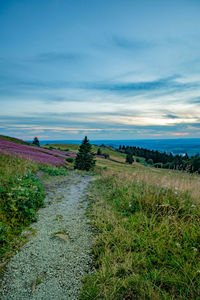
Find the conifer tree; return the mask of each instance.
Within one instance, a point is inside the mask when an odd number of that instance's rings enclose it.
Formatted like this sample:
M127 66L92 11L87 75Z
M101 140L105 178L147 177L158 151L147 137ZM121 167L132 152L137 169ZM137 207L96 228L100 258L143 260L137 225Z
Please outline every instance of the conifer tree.
M132 164L134 160L133 157L133 155L129 152L126 156L126 162L130 164Z
M32 143L33 144L39 146L40 146L40 145L39 141L37 137L35 137Z
M102 155L101 149L99 148L98 147L97 154L98 155Z
M93 168L95 164L94 155L92 152L92 147L87 138L87 136L85 136L85 137L82 142L82 143L79 148L79 150L77 156L75 160L75 164L74 167L75 169L84 170L88 171Z

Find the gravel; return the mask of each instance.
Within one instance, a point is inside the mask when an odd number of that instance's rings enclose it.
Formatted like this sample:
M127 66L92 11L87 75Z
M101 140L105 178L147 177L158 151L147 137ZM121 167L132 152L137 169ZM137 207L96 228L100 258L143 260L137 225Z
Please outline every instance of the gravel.
M64 179L52 178L47 187L46 207L39 210L38 217L38 221L30 227L36 231L35 236L31 238L15 256L11 259L6 268L0 289L0 299L12 299L21 300L26 299L51 300L78 299L81 285L81 278L85 275L91 272L92 258L90 255L92 244L92 231L85 214L87 203L84 199L88 184L90 180L90 176L83 176L72 173L71 179L69 183L69 176Z

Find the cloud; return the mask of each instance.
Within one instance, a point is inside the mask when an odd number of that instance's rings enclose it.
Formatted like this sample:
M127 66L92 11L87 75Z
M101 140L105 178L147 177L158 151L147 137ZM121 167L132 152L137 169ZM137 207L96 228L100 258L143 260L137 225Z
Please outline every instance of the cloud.
M169 89L173 89L173 91L182 91L183 89L187 89L191 88L200 87L200 85L198 82L184 83L182 83L175 80L181 76L178 75L175 75L164 78L162 78L155 80L151 81L135 82L123 82L97 83L99 82L93 83L85 83L81 86L90 89L119 92L119 93L134 92L149 91L164 90L168 89L167 92L168 93L170 92Z
M193 103L196 104L200 103L200 97L195 97L197 98L194 98L188 101L189 103Z
M173 133L169 133L169 135L176 136L185 136L190 134L187 132L171 132Z
M63 63L68 62L66 63L72 62L76 62L82 60L85 56L84 54L78 53L53 52L48 52L44 53L41 53L32 58L29 59L30 61L38 63Z
M170 119L178 119L182 117L172 114L167 114L166 117Z
M113 35L112 38L112 42L114 46L122 48L128 50L141 50L145 49L145 50L150 47L155 46L155 43L145 40L141 40L137 39L137 40L132 39L128 39L124 37L117 35Z

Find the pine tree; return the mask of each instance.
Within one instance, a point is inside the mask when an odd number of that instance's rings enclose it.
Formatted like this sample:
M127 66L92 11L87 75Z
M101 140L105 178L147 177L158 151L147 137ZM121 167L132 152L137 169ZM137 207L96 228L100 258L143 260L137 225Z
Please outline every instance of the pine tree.
M130 164L132 164L134 160L133 157L133 155L129 152L126 156L126 162Z
M85 137L82 142L82 143L79 148L79 150L77 156L75 160L75 164L74 167L75 169L84 170L88 171L93 168L95 164L94 155L92 152L92 147L87 138L87 136L85 136Z
M40 145L39 141L37 137L35 137L32 143L33 144L37 146L41 146Z
M102 155L101 149L99 148L98 147L97 154L98 155Z

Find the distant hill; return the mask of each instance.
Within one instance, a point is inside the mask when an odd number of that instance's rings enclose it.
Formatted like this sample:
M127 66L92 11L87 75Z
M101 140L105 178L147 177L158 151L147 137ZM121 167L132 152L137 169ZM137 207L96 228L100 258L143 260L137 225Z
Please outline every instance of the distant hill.
M41 147L39 147L30 143L25 142L22 140L11 137L0 135L0 154L4 154L12 156L20 157L34 161L40 163L48 165L57 165L57 166L61 165L63 166L67 164L69 160L69 158L74 158L76 155L76 153L69 152L55 149L45 149Z
M28 145L33 145L29 142L26 142L20 139L16 138L3 135L0 135L0 139L6 141L12 142L17 144Z

